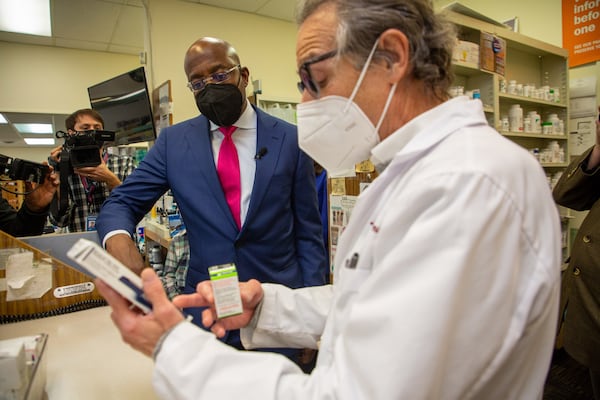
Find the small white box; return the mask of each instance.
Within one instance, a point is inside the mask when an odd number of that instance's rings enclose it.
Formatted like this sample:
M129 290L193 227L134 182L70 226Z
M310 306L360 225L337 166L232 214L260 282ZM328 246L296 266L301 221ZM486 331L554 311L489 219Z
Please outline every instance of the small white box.
M217 317L218 319L241 314L243 310L240 293L238 276L235 264L232 263L228 264L223 264L209 267L208 269L214 295Z
M21 388L27 384L28 378L24 344L22 339L19 338L15 339L0 340L0 391L3 392Z

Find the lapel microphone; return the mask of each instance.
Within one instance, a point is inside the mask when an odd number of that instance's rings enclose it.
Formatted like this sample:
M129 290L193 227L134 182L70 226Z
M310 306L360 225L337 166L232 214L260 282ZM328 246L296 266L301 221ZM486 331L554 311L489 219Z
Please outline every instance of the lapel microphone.
M262 159L263 156L267 154L267 148L263 147L261 148L260 148L254 158L255 160L259 160Z

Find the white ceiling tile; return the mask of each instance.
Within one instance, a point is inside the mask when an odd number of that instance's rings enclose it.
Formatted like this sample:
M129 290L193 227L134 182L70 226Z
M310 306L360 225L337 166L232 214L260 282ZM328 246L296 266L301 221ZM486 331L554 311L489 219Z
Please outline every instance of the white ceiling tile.
M111 37L111 43L116 45L125 46L138 49L136 52L142 51L144 42L145 16L144 8L133 6L122 6L120 14Z
M247 12L254 12L266 3L269 0L187 0L187 1L200 4L229 9Z
M86 41L108 43L111 39L114 26L118 19L122 7L118 4L103 1L89 0L80 0L76 1L68 0L54 0L53 19L53 35L57 38L85 38Z
M270 0L263 5L263 6L255 11L261 15L262 15L287 21L295 21L295 16L296 0Z

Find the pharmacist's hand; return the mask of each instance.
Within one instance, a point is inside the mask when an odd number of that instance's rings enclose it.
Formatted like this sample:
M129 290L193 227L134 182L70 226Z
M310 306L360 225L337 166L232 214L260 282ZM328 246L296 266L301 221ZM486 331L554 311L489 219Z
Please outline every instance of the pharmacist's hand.
M224 336L227 330L239 329L247 326L252 319L257 306L262 301L264 293L261 285L259 281L253 279L247 282L239 284L243 309L242 314L217 320L212 286L209 280L201 282L197 285L197 292L193 294L176 296L172 301L178 308L199 307L209 307L202 312L202 324L213 332L216 336L220 338Z
M156 345L163 334L171 329L180 322L184 320L182 313L168 299L161 282L154 270L148 268L143 271L141 277L145 296L152 305L152 312L145 314L138 310L131 308L131 303L99 279L94 280L98 290L112 308L111 318L119 330L124 341L140 352L151 357Z

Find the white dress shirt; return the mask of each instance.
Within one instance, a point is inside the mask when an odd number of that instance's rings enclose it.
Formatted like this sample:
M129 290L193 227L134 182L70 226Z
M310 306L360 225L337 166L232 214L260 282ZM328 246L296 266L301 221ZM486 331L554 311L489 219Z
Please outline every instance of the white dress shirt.
M334 285L293 290L277 285L264 284L265 295L254 325L242 330L242 341L247 348L289 346L320 348L316 368L308 376L289 360L274 354L235 351L189 323L179 324L166 339L157 357L153 381L156 391L163 399L412 399L541 399L553 349L558 309L560 270L560 219L542 168L528 152L500 135L487 124L480 101L459 96L410 121L373 150L373 161L388 168L360 195L348 225L341 236L334 262Z

